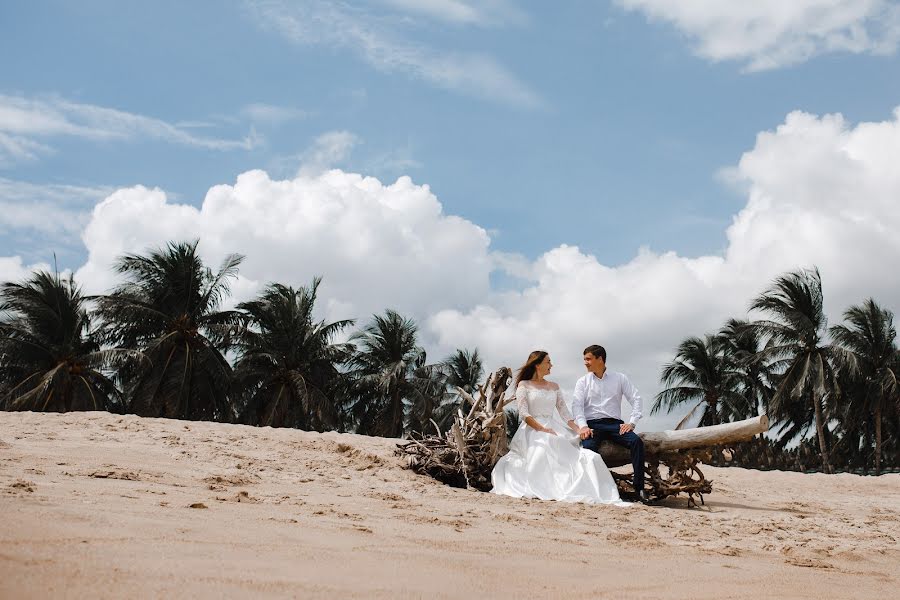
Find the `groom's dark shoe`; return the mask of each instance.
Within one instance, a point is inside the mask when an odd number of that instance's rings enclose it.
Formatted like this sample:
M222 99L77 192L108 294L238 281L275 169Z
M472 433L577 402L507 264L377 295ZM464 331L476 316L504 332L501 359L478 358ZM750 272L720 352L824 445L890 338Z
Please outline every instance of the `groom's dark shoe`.
M649 494L646 490L641 490L638 494L638 501L646 505L652 504L651 498Z

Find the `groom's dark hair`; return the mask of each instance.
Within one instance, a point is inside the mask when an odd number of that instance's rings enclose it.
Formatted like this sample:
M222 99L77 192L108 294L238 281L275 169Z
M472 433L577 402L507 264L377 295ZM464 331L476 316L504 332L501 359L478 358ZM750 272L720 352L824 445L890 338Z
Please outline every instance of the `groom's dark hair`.
M605 348L599 345L591 345L584 349L583 354L592 354L596 358L602 358L605 363L607 359L607 354Z

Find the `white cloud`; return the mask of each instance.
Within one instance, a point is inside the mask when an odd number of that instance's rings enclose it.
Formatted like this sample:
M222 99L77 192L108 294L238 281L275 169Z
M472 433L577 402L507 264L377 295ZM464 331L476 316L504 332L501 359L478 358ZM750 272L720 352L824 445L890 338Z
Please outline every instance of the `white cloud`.
M756 0L751 2L710 0L616 0L624 9L642 12L648 19L672 24L692 40L697 54L714 61L733 60L744 62L747 70L754 71L778 68L800 63L822 54L837 52L862 53L877 55L895 54L900 43L900 5L891 0Z
M0 230L8 231L15 230L28 233L54 236L56 240L66 243L77 242L81 232L87 224L91 210L96 203L113 192L113 188L52 184L37 184L7 179L0 177Z
M493 26L509 23L520 24L527 21L526 15L513 3L505 0L482 0L478 2L472 2L460 0L382 0L386 4L404 11L447 22L463 25Z
M48 154L52 153L52 149L35 141L22 136L10 135L0 131L0 167L7 167L17 163L34 161L42 154Z
M19 283L27 278L36 270L41 270L50 271L51 267L45 263L38 263L25 266L21 257L17 256L4 257L0 256L0 283L9 282Z
M749 200L727 231L728 245L725 255L688 258L643 250L630 263L617 267L604 266L603 259L564 245L549 251L532 263L527 274L521 261L512 263L516 276L535 281L522 290L493 295L469 311L450 308L435 315L429 323L442 348L477 345L492 364L508 364L522 361L528 350L542 347L554 354L558 379L570 385L581 370L579 362L581 348L599 342L610 350L610 366L630 374L650 403L658 388L658 372L682 338L717 330L728 316L745 316L750 299L765 289L777 274L814 264L820 267L831 321L838 322L844 309L871 296L896 313L900 307L900 278L896 277L900 256L900 175L895 167L900 154L900 109L891 121L850 126L839 114L819 117L800 112L791 113L775 131L760 133L754 148L743 156L730 175L746 184ZM675 418L655 418L646 423L651 428L674 425Z
M221 185L211 188L200 208L168 202L164 192L140 187L119 190L97 205L83 237L89 253L88 261L76 275L93 293L108 289L117 281L109 266L124 252L140 252L171 240L201 239L201 250L210 263L217 264L227 253L238 252L247 256L235 289L236 299L246 299L272 280L296 285L308 283L314 275L323 275L322 297L329 318L367 317L390 306L422 319L444 306L470 307L488 293L490 264L488 253L489 238L484 230L461 218L447 215L427 186L416 185L406 176L387 186L375 179L333 170L315 177L299 176L293 180L273 181L263 171L251 171L240 175L235 185Z
M353 148L360 143L359 137L347 131L331 131L318 136L312 146L300 156L301 165L297 175L317 175L340 164L348 158Z
M400 72L442 88L526 108L539 108L542 103L537 94L491 57L483 55L440 51L399 38L393 31L387 19L345 5L316 1L299 4L275 0L253 0L249 4L255 15L264 26L270 27L292 42L301 45L324 45L352 50L373 67L384 72Z
M19 96L0 95L0 162L8 163L34 159L51 150L36 139L66 136L95 140L129 140L146 139L216 150L251 149L259 143L258 136L252 131L243 140L229 140L196 136L184 128L150 117L100 106L73 102L54 96L31 98Z
M422 14L431 17L450 22L464 24L478 24L482 19L479 9L471 4L460 0L385 0L385 3L396 8L411 12Z
M96 206L82 237L90 256L76 276L92 293L108 289L117 281L109 266L123 252L140 252L168 241L200 238L203 255L213 266L231 251L248 255L235 289L236 299L249 298L270 280L303 285L315 275L325 276L320 296L325 319L356 317L362 321L390 306L419 319L430 355L438 359L457 347L479 347L490 369L502 364L517 366L533 348L545 348L554 355L556 379L569 389L581 371L580 352L588 343L603 343L609 350L611 367L629 374L644 394L648 409L657 390L659 369L684 337L717 330L728 316L745 316L749 301L782 272L816 264L821 269L830 319L835 323L846 308L870 296L900 314L900 279L895 276L900 259L900 175L895 167L900 153L900 108L889 121L851 124L839 115L817 116L794 111L776 129L760 133L755 144L727 173L746 190L747 202L727 230L728 246L723 254L691 258L643 249L629 263L613 267L573 246L554 247L532 262L520 256L490 252L488 233L469 221L445 213L430 189L401 176L393 185L339 170L277 182L260 170L243 173L234 185L213 186L199 208L172 202L164 192L140 187L118 190ZM489 288L490 270L503 269L518 283L507 291ZM677 416L647 418L644 430L673 426ZM23 269L20 261L5 269Z
M309 116L307 112L299 109L262 103L254 103L244 107L242 113L248 117L251 121L271 125L276 125L291 121L303 119Z

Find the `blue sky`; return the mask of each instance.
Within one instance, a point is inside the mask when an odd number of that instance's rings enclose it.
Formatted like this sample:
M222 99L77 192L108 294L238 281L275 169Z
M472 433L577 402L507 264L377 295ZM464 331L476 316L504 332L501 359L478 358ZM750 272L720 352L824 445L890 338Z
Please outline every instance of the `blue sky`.
M788 3L708 2L704 0L635 0L544 2L441 0L162 2L0 2L0 278L15 278L57 256L61 269L72 269L90 290L103 291L113 256L179 238L200 236L212 262L231 249L248 255L235 295L245 297L273 278L297 285L324 274L323 300L330 318L360 317L393 305L421 320L424 340L437 352L477 344L491 363L514 363L533 346L562 352L600 341L618 349L623 365L651 397L660 365L680 339L716 328L727 316L743 316L748 300L782 270L817 264L826 278L833 321L848 304L869 293L898 311L900 291L884 273L900 262L896 231L900 186L890 165L900 163L900 4L895 0L798 0ZM572 381L581 368L576 351L571 361L555 360L562 379ZM378 178L374 187L353 174Z
M533 102L497 92L481 93L479 84L443 87L400 66L390 70L373 66L352 44L331 40L299 44L266 22L252 2L133 2L5 2L0 9L0 52L4 57L0 93L28 98L55 97L159 119L198 136L234 141L257 135L254 147L218 150L137 137L114 141L62 136L52 141L53 152L36 160L6 164L0 176L19 181L96 186L157 185L185 202L199 205L210 185L231 182L239 172L261 167L275 176L292 176L317 135L336 130L351 132L359 141L338 166L391 181L403 173L432 187L448 213L458 214L494 232L493 247L532 256L561 243L575 244L615 265L630 259L641 245L691 256L723 250L725 229L743 201L715 176L753 144L756 133L777 124L790 110L801 109L817 114L840 112L853 122L885 118L900 98L898 57L831 53L799 65L748 74L742 61L711 62L695 55L690 41L676 28L606 2L524 3L483 25L452 22L379 1L345 6L340 10L390 34L398 43L432 54L472 55L493 61L533 98ZM45 261L52 246L4 232L0 240L0 253L20 253ZM247 109L256 104L284 109L282 118L252 118ZM76 249L64 253L64 266L75 268L84 257ZM314 4L299 19L321 9Z

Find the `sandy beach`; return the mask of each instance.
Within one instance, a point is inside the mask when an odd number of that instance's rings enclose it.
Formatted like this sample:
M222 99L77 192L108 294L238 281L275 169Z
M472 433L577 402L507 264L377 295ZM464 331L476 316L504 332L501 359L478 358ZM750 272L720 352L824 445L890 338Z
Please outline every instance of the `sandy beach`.
M145 418L98 413L0 413L0 598L248 597L349 598L577 597L658 598L889 598L900 586L900 476L815 475L706 468L715 488L703 507L688 510L685 499L670 499L660 506L603 507L514 499L447 487L405 469L392 440L353 435Z

